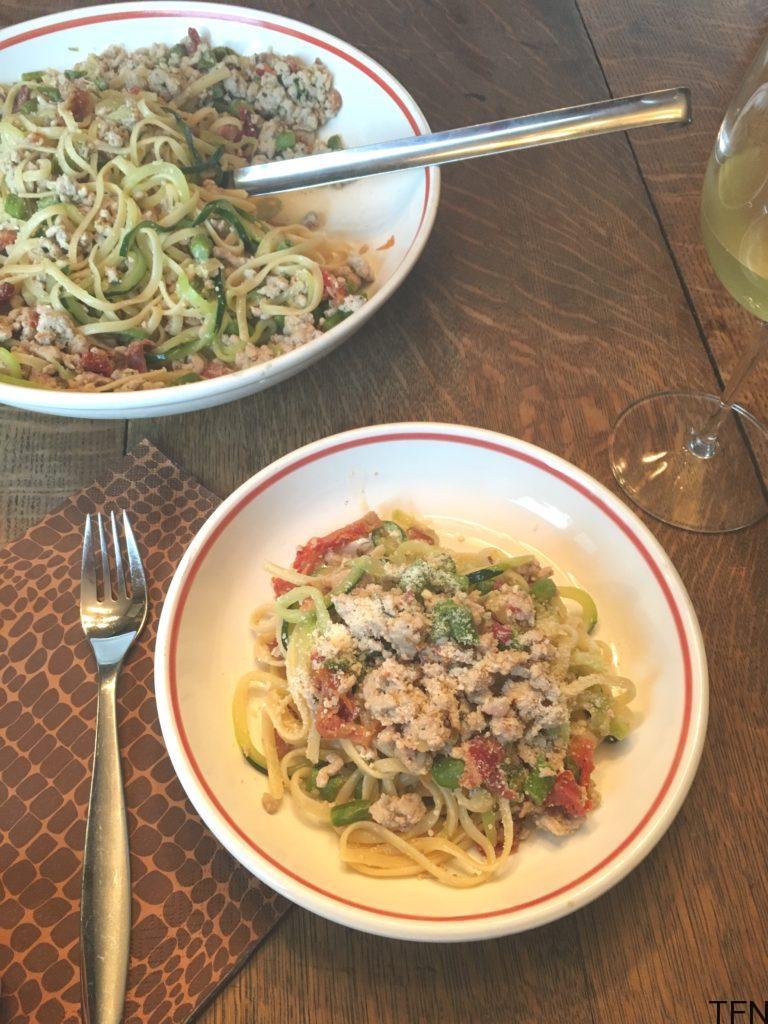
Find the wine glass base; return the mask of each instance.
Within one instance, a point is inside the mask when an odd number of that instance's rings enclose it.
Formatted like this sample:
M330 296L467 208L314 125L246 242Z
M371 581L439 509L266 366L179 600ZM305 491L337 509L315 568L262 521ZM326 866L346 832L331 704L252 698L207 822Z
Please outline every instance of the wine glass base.
M610 447L610 458L613 474L626 495L642 509L665 523L696 532L715 533L741 529L756 522L768 513L768 429L741 407L733 406L720 427L715 453L693 443L696 433L721 407L720 398L704 393L680 391L654 394L640 399L625 409L614 426Z

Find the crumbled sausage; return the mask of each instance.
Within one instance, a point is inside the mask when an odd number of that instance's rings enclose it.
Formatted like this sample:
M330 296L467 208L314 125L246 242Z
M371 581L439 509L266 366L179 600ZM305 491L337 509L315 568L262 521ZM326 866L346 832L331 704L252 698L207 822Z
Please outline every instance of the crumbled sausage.
M427 811L422 798L416 793L407 793L400 796L381 795L370 807L370 813L373 820L384 827L400 832L408 830L420 821Z

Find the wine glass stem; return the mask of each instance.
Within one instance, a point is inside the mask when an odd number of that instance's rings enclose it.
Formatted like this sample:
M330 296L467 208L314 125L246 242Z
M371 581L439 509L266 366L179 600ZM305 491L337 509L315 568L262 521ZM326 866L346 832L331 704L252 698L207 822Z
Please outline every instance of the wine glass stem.
M708 419L699 430L690 429L690 435L687 446L691 453L700 458L711 458L716 455L719 447L718 437L722 423L728 414L743 383L768 348L768 324L760 320L751 336L750 343L725 388L720 399L720 406Z

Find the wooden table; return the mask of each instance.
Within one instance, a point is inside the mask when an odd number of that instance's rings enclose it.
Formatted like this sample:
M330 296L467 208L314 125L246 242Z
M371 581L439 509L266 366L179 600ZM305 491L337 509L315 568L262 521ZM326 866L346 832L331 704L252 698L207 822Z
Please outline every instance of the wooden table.
M279 455L320 436L367 423L413 419L460 421L507 432L554 450L613 487L606 454L610 423L627 402L647 392L679 384L715 388L734 364L748 319L726 296L709 267L698 233L698 203L703 170L722 112L766 28L761 0L598 0L405 0L363 4L346 0L289 0L265 5L343 36L378 58L408 86L436 129L670 85L687 84L693 89L696 123L690 130L654 130L449 167L434 235L418 266L393 300L351 342L300 376L261 395L203 413L148 422L78 422L0 411L0 531L12 537L146 434L221 496ZM700 616L709 654L712 690L709 736L697 781L674 826L631 877L585 910L535 932L472 946L411 946L354 933L295 909L202 1017L204 1024L459 1021L679 1022L716 1020L714 999L767 1000L766 960L768 799L766 625L768 572L766 524L719 538L686 534L647 520L677 565ZM8 23L74 5L53 0L2 0L0 22ZM747 399L753 412L768 416L768 370L754 378Z

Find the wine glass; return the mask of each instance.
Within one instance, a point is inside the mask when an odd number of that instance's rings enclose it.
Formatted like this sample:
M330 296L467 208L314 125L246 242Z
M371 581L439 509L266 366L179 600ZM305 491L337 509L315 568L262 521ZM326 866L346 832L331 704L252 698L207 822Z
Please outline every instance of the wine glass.
M610 450L611 466L617 482L636 504L662 521L693 531L714 533L741 529L768 514L768 429L735 401L741 386L768 346L768 43L766 39L725 115L708 165L703 188L701 222L704 242L716 275L736 300L758 318L750 343L721 395L685 391L663 392L643 397L625 409L614 426Z

